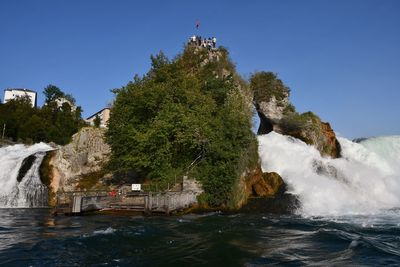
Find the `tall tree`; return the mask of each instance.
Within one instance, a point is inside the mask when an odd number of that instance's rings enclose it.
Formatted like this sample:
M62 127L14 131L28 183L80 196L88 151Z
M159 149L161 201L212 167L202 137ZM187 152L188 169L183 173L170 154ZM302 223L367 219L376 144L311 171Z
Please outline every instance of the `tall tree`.
M49 84L44 90L43 93L45 97L45 103L48 104L55 101L57 99L59 99L65 97L65 94L57 86Z

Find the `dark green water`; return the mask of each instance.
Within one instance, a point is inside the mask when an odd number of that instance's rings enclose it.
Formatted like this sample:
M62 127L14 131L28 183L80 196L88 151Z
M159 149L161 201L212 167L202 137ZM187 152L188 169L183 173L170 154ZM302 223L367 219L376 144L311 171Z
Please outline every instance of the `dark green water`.
M301 266L305 265L334 266L360 265L369 266L400 266L400 231L399 216L363 217L354 217L327 219L319 218L307 219L296 216L285 215L251 214L224 215L220 213L212 213L201 215L188 215L180 217L141 217L100 215L79 217L51 216L49 210L31 209L0 209L0 266L267 266L274 265Z

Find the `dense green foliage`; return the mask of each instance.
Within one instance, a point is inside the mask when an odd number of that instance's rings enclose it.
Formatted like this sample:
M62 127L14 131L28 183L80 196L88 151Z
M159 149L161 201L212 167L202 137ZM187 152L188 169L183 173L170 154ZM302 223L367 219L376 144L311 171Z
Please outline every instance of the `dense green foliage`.
M115 90L116 98L111 114L107 135L107 142L111 145L112 153L109 165L112 171L118 175L124 176L134 173L153 181L162 182L172 182L184 175L188 175L202 182L205 193L201 198L211 206L227 205L233 189L243 171L248 167L256 164L258 159L256 138L251 131L251 112L240 90L244 83L238 77L225 49L210 53L205 49L187 47L182 54L171 61L161 54L151 57L152 66L149 72L143 77L136 76L133 81L123 88Z
M43 93L45 97L45 104L48 105L62 99L67 101L71 104L69 105L75 105L75 100L72 95L68 94L66 94L63 92L57 87L53 85L49 85L44 89Z
M101 120L99 116L97 114L95 118L93 121L94 126L97 128L99 128L101 123Z
M312 127L315 127L315 125L319 125L321 122L318 116L311 112L306 112L301 114L295 113L293 113L287 116L283 117L280 123L280 127L281 126L283 131L287 133L293 133L308 130L312 130Z
M274 96L278 102L289 96L290 90L287 86L285 86L281 80L277 78L277 75L271 72L260 71L262 72L257 72L253 74L250 78L250 86L254 94L254 101L258 103L263 101L266 102L270 101L271 97Z
M79 130L85 124L81 118L81 107L74 108L71 106L75 101L72 96L66 95L58 88L50 84L44 91L46 98L45 104L41 109L32 107L29 98L22 97L11 100L4 104L0 105L0 126L2 131L5 124L5 137L17 141L27 142L27 143L44 141L45 142L54 142L58 144L65 144L69 142L71 136ZM63 103L57 102L57 100L64 99L68 100Z

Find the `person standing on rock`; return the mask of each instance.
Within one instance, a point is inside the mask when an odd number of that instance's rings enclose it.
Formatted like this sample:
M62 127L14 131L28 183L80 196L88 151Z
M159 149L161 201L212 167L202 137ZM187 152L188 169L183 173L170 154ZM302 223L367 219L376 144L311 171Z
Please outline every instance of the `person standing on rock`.
M213 48L217 47L216 46L216 41L217 41L215 37L212 37L212 40Z

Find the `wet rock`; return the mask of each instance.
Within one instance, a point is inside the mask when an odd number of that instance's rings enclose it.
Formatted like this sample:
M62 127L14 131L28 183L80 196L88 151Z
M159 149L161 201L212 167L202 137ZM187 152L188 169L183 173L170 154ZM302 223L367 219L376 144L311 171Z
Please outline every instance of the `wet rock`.
M284 186L284 183L280 175L274 172L268 173L263 173L260 165L257 165L256 167L242 174L236 190L235 190L233 199L233 203L230 208L236 209L240 208L246 204L250 198L258 197L262 198L271 197L275 196Z
M242 212L247 213L251 212L252 213L262 213L285 214L292 214L296 212L296 210L300 208L300 202L298 198L294 195L287 192L287 187L284 183L275 195L268 197L254 197L250 198L248 202L239 210Z

